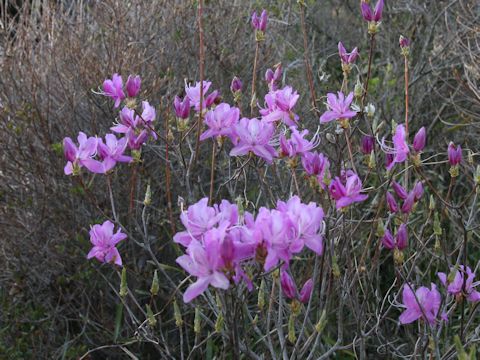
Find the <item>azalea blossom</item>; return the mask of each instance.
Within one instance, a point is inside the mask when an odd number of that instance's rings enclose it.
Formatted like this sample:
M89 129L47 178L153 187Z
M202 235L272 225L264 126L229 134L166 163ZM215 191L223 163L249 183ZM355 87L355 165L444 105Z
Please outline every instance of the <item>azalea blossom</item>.
M280 137L280 146L282 155L290 157L294 157L298 155L303 155L313 149L318 145L320 141L318 136L314 136L312 140L309 141L304 138L310 132L306 129L300 132L298 130L296 126L290 127L291 133L289 140L283 133Z
M339 209L344 208L355 202L360 202L366 200L369 196L365 194L361 194L362 190L362 183L360 179L357 174L350 170L344 172L344 181L337 176L331 183L329 188L331 196L336 200L336 208Z
M413 289L413 285L409 284L405 284L403 288L402 300L403 304L402 305L405 309L399 319L401 324L408 324L420 319L422 319L431 325L434 325L438 314L441 302L441 296L437 289L435 284L431 282L431 289L422 286L414 292ZM442 318L445 319L446 315L442 314Z
M340 90L336 95L332 93L327 93L327 105L328 109L325 113L321 115L320 120L321 123L326 123L335 120L344 120L355 117L357 113L350 108L354 95L352 91L345 99L344 95Z
M125 134L129 131L130 128L135 129L137 128L139 120L139 116L135 116L135 111L126 106L120 111L119 118L119 123L115 124L116 125L110 128L113 132Z
M393 237L390 231L386 228L384 231L384 235L381 240L382 243L385 248L391 250L396 249L400 250L404 250L408 245L408 236L407 227L405 224L401 224L397 230L395 237Z
M404 125L396 125L395 133L392 139L393 141L393 148L387 146L384 139L382 139L382 149L385 153L393 155L393 159L387 166L387 170L391 170L396 163L401 163L405 161L409 152L409 148L406 139L406 134Z
M295 126L299 119L298 115L293 112L293 109L297 102L300 96L292 87L287 86L282 89L269 92L265 97L265 108L259 110L262 116L262 120L266 122L274 122L280 120L288 126Z
M424 149L426 142L426 131L425 127L421 127L417 133L416 134L413 141L413 148L416 153L420 152Z
M189 99L190 104L196 111L200 111L200 90L201 82L196 82L195 86L189 85L185 85L185 89L186 95ZM208 96L207 93L212 83L209 81L203 80L203 94L202 108L203 110L211 106L214 102L218 95L218 91L216 90L211 93Z
M361 2L361 10L363 18L367 21L372 22L378 22L381 20L383 11L384 4L384 0L378 0L374 9L372 11L372 9L367 1L363 0Z
M287 271L283 270L282 269L280 276L280 282L282 289L284 295L289 299L295 299L298 295L298 291L296 285L294 281L288 273Z
M127 96L131 98L136 97L139 93L140 92L141 80L140 76L136 75L138 76L129 75L125 86L127 94Z
M121 232L119 228L115 234L114 231L114 224L107 220L101 225L97 224L92 226L90 232L90 241L93 245L93 247L87 255L87 259L90 259L94 257L101 262L109 263L113 262L117 265L122 266L122 260L120 255L116 246L119 242L127 238L127 235Z
M450 142L448 146L448 158L449 162L452 167L457 166L461 163L462 159L462 151L461 146L457 146L452 142Z
M254 118L250 119L244 117L234 128L235 133L238 137L238 142L234 148L230 152L230 156L238 156L245 155L251 152L262 158L268 163L272 163L273 159L277 154L274 148L269 144L275 130L272 124Z
M230 105L225 103L217 105L214 109L208 111L205 116L205 124L210 128L201 134L200 139L202 141L212 137L228 136L233 142L235 137L234 133L235 127L239 121L240 111L237 107L230 107Z
M112 79L106 79L103 84L103 95L107 96L111 98L115 101L114 108L118 107L123 99L125 99L125 95L123 91L123 81L121 76L116 73L112 75Z
M450 276L442 272L437 273L438 276L443 285L447 288L447 292L455 296L465 296L469 302L475 302L480 301L480 292L475 289L476 286L480 285L480 281L474 282L475 274L468 266L461 265L457 268L453 267L452 266L450 274L453 275L453 280L450 280ZM465 276L467 277L465 280Z
M132 162L132 157L124 155L127 145L128 138L124 137L118 140L114 134L107 134L105 137L105 144L101 138L98 139L98 154L102 161L100 161L93 159L85 159L84 164L91 172L96 173L104 174L111 170L115 166L117 162Z
M328 159L323 153L319 153L315 151L316 152L307 152L303 154L302 159L302 164L305 171L307 175L312 176L316 176L319 183L324 189L325 185L325 178L327 174L328 176L328 171L330 164Z
M268 14L266 10L262 10L262 11L260 16L258 16L256 11L252 13L251 21L252 25L255 30L265 32L268 21Z
M66 175L71 175L75 173L77 169L79 169L83 166L85 166L85 162L91 159L95 156L97 152L97 148L98 140L96 137L88 137L84 132L80 132L77 138L79 145L78 147L74 144L71 138L67 137L63 140L64 153L67 163L63 170Z
M342 42L339 42L338 45L339 54L342 64L349 65L353 63L354 63L358 56L358 50L356 46L349 54L347 51L344 46Z
M274 68L275 69L274 71L270 68L266 70L265 76L265 80L267 83L270 91L276 91L277 87L276 82L281 78L282 74L282 68L281 64L277 64Z
M184 100L183 101L177 96L175 96L174 103L174 108L177 118L182 119L186 119L189 117L190 107L190 101L188 96L185 96Z

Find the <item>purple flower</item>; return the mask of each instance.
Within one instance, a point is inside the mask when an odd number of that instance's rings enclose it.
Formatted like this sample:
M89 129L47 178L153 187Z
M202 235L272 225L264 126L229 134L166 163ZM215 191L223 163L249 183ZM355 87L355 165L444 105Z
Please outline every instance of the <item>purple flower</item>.
M275 68L275 71L269 68L266 72L265 75L265 79L268 85L270 91L276 91L277 89L276 82L281 78L282 74L282 68L281 64L277 64L274 68Z
M322 208L317 206L313 201L308 204L303 204L298 196L293 196L288 202L278 201L277 205L277 209L287 214L295 226L295 237L303 242L302 243L318 255L323 254L323 245L322 234L324 213Z
M129 76L126 83L126 88L127 96L131 98L132 98L136 97L139 93L140 92L141 80L140 76L135 76L129 75Z
M148 101L142 101L142 110L141 119L144 124L151 125L151 123L155 120L156 116L156 112L154 107L150 105Z
M119 228L115 234L113 232L114 228L114 224L107 220L101 225L97 224L91 227L90 234L90 241L93 245L93 247L87 255L87 259L90 259L94 257L101 262L109 263L113 262L117 265L122 266L122 260L117 248L115 247L117 243L127 238L127 235L121 232Z
M305 171L309 176L316 176L323 189L325 187L324 180L326 174L327 174L330 164L327 157L324 154L316 152L307 152L303 154L302 159L302 164Z
M198 111L200 110L200 87L201 83L197 82L195 86L185 85L185 91L188 98L189 98L190 106L194 107L195 110ZM214 91L208 95L205 95L209 89L211 85L211 81L203 81L203 96L204 100L202 103L202 108L203 110L207 108L213 104L218 95L218 91Z
M399 184L398 182L394 181L392 181L392 186L394 190L398 197L404 200L407 198L408 194L404 187Z
M273 158L277 156L277 154L275 150L269 143L275 130L272 124L253 118L254 119L243 118L235 127L235 132L238 137L238 143L230 152L230 156L238 156L245 155L251 152L262 158L268 163L272 163Z
M391 193L389 192L387 192L386 197L387 204L390 212L392 213L396 213L398 210L398 205L395 199Z
M88 138L86 134L82 132L80 132L77 138L79 145L78 147L74 144L71 138L67 137L63 140L64 153L67 163L63 170L66 175L71 175L75 173L75 171L83 166L85 166L85 162L93 158L97 151L97 147L98 139L95 137L90 137Z
M181 119L186 119L189 117L190 107L190 101L187 95L182 102L181 99L177 96L175 96L174 103L174 108L176 116Z
M377 22L381 21L384 4L384 0L378 0L378 1L373 12L369 4L364 0L362 0L361 5L361 10L363 18L367 21L372 22Z
M112 75L112 79L106 79L103 84L103 95L110 97L115 101L114 108L118 107L123 99L125 99L125 95L123 91L123 81L121 76L116 73Z
M241 92L243 86L242 82L239 78L235 76L232 80L230 88L231 92L234 93Z
M287 86L280 90L270 91L265 97L265 108L259 110L262 116L262 120L266 122L274 122L280 120L288 126L296 126L299 116L292 111L297 102L300 95L289 86Z
M298 291L296 285L294 281L288 273L287 271L283 270L282 269L280 276L280 281L283 292L285 296L289 299L295 299L297 296Z
M456 166L461 163L462 159L462 150L460 146L457 147L453 142L450 142L448 146L448 158L449 162L452 167Z
M322 114L320 118L320 123L326 123L335 120L342 120L351 118L355 117L357 113L350 109L354 94L352 92L345 98L343 93L339 91L338 93L338 97L332 93L327 93L327 106L329 110Z
M134 129L138 126L139 119L136 115L135 117L135 111L125 106L121 111L119 115L119 119L120 119L119 123L109 129L117 133L121 133L126 134L129 130L130 128Z
M134 128L129 128L129 129L126 134L126 138L128 139L128 147L133 150L139 150L142 146L147 140L150 132L144 129L142 130L137 134L137 133Z
M98 154L102 161L100 161L93 159L86 159L84 162L85 167L93 173L105 174L115 166L117 162L128 162L132 161L132 157L124 155L127 145L127 138L125 137L118 139L114 134L107 134L105 137L105 144L102 139L98 139Z
M438 276L443 285L447 288L448 293L452 294L455 296L466 296L467 300L471 302L475 302L480 301L480 293L474 288L479 285L480 285L480 281L474 282L475 274L468 265L465 272L465 266L460 264L459 268L451 267L451 276L455 275L453 279L450 283L449 280L450 276L448 276L442 272L437 273ZM467 277L465 280L465 274Z
M358 50L356 46L349 54L342 43L343 42L339 42L338 45L339 55L343 64L348 65L352 64L357 59L358 55Z
M350 170L345 173L345 181L342 181L338 176L333 180L329 188L331 196L336 200L336 208L339 209L346 207L355 202L360 202L366 200L369 196L365 194L361 194L362 188L362 183L360 179L357 174Z
M399 319L401 324L409 324L421 318L431 325L434 325L441 303L441 296L437 289L435 284L431 283L431 289L424 287L418 288L414 294L412 285L406 284L403 289L403 303L402 305L405 309Z
M400 163L405 161L409 152L409 148L406 142L406 136L405 127L402 125L397 125L393 138L393 142L394 148L386 147L384 139L382 139L382 149L385 153L389 153L394 155L393 161L387 166L387 170L391 170L396 163Z
M424 192L423 183L422 181L418 181L414 186L413 191L415 199L415 201L419 201L423 195Z
M205 233L203 244L196 240L191 241L186 251L188 253L177 258L176 261L181 267L191 275L197 277L196 282L190 285L185 292L183 298L184 302L188 303L201 294L211 285L216 288L225 289L229 287L230 282L222 270L224 264L221 257L217 255L221 254L221 245L224 234L221 230L214 228Z
M419 130L416 134L413 141L413 147L414 151L418 153L424 149L426 142L426 131L425 127L423 127L419 129Z
M375 139L373 137L368 135L364 135L362 138L361 143L361 150L364 155L370 155L374 148Z
M408 244L408 237L407 226L403 223L402 223L397 230L397 233L395 237L396 245L396 247L400 250L402 250L406 248Z
M415 192L413 191L411 191L408 195L406 199L404 201L401 209L402 213L406 214L410 213L412 209L415 202Z
M238 123L240 114L240 110L235 107L230 107L230 104L222 103L215 107L214 109L207 112L205 118L205 124L210 128L200 135L200 140L202 141L211 137L215 137L228 136L233 141L235 136L234 135L234 128Z
M256 11L252 14L251 22L253 27L255 30L265 32L268 20L268 15L266 10L264 9L261 14L259 18Z
M298 155L302 155L318 146L319 142L318 136L314 136L310 142L304 138L310 132L306 129L300 132L299 132L296 126L290 127L291 133L290 139L287 139L283 133L280 137L280 143L281 151L282 155L290 157L294 157Z
M384 247L390 250L393 250L395 247L395 241L391 233L388 229L385 229L384 231L384 235L381 240L382 243Z
M310 278L304 284L300 292L299 301L305 304L306 304L309 302L313 289L313 280L314 279Z

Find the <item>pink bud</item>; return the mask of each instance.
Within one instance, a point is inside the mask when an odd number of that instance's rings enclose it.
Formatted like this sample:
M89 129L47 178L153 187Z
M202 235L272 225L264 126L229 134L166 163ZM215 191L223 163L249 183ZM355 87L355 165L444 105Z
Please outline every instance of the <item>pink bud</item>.
M415 192L413 191L411 191L408 195L406 199L405 199L401 209L402 213L408 214L412 210L415 200Z
M426 131L425 127L422 127L416 134L413 141L413 147L415 151L417 153L423 150L425 146L426 142Z
M301 302L305 304L309 302L312 293L313 287L313 280L314 279L310 278L304 284L300 292L300 299L299 297L300 302Z
M284 294L287 298L292 299L296 298L297 294L297 289L295 283L287 271L282 270L281 273L280 280L282 289Z
M233 93L234 93L238 92L242 90L242 86L243 86L242 82L239 78L235 76L232 80L230 88L232 92Z
M399 250L402 250L406 248L408 244L408 237L407 228L405 224L401 224L398 229L397 232L395 240L396 240L396 245Z
M413 190L414 194L415 200L416 201L420 200L423 195L424 192L423 183L420 181L416 183Z
M459 164L462 160L462 150L460 146L457 147L453 142L450 142L448 146L448 158L451 166L455 166Z
M268 14L266 10L264 9L261 14L260 19L259 30L263 32L267 31L266 30L268 19Z
M190 102L188 97L186 96L183 101L177 96L175 96L174 103L174 107L175 113L178 118L185 119L189 117L190 107Z
M388 207L390 212L392 213L396 213L398 210L398 205L395 199L391 193L389 192L387 192L386 197Z
M367 136L367 135L362 137L361 148L362 153L366 155L370 155L374 147L374 138L371 136Z
M394 190L398 197L399 197L402 199L406 199L408 195L407 191L398 183L394 181L392 182L392 186Z
M395 245L393 236L392 235L388 229L385 229L385 231L384 235L381 240L384 247L390 250L394 249Z
M141 80L140 76L134 76L130 75L127 80L126 84L126 88L127 96L131 98L136 97L139 93L141 84Z
M407 38L401 35L399 39L399 44L401 48L404 48L409 47L410 43L410 40Z

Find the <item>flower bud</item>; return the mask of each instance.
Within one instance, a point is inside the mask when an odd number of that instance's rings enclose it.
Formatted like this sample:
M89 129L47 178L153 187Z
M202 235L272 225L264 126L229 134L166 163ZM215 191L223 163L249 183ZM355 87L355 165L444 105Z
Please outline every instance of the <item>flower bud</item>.
M175 323L177 327L179 327L183 326L183 321L180 309L176 300L175 299L173 303L174 309L174 313Z
M146 305L147 313L147 317L148 323L151 328L155 327L155 326L157 323L157 321L149 304Z
M266 11L267 10L263 10L259 18L256 11L252 14L251 22L254 29L258 31L265 32L268 20L268 15Z
M394 261L395 265L400 266L403 264L404 260L404 255L402 251L396 248L394 250Z
M316 332L320 334L322 332L326 325L327 324L326 311L327 310L323 309L318 322L315 326L315 328Z
M358 78L354 88L354 95L356 98L360 98L363 94L364 89L363 88L362 84Z
M288 325L288 339L292 344L295 343L296 339L295 328L295 315L292 313L289 318Z
M419 201L423 195L424 191L423 185L422 181L418 181L415 185L413 190L415 199L415 201Z
M376 108L375 107L373 104L369 103L365 108L364 110L367 116L371 118L374 116Z
M127 96L131 98L136 97L139 93L141 84L141 80L140 76L134 76L130 75L127 80L126 84L126 88Z
M260 311L263 310L263 309L265 305L265 281L266 280L262 279L260 285L258 293L257 304Z
M297 289L295 283L287 271L281 271L280 280L281 286L284 294L287 298L292 299L296 298L297 294Z
M218 334L219 333L222 331L224 324L224 318L222 313L219 313L219 314L215 323L215 330Z
M232 80L231 84L230 89L232 92L233 93L241 92L243 86L242 82L239 78L235 76Z
M422 127L416 134L413 141L413 147L415 151L417 153L423 150L425 146L426 142L426 131L425 127Z
M375 167L376 163L375 154L373 150L372 150L369 157L368 161L368 165L367 163L369 169L373 169Z
M268 83L270 83L274 81L274 74L273 70L269 68L269 70L268 68L265 74L265 81Z
M158 277L157 270L155 270L150 290L150 293L154 296L156 296L158 294L159 290L159 282Z
M433 211L435 209L436 203L433 195L430 195L429 202L429 210Z
M392 181L392 187L398 197L404 200L408 197L408 193L407 192L398 182L394 181Z
M146 206L149 206L151 203L151 197L152 193L151 192L151 188L150 184L147 184L147 187L143 204Z
M460 146L457 147L453 142L450 142L448 146L448 150L447 150L449 162L452 167L459 165L462 160L462 150Z
M433 227L434 234L438 236L441 236L443 232L442 229L440 220L438 212L435 212L434 216Z
M313 289L313 279L311 278L306 281L301 290L299 299L302 303L306 304L309 302Z
M391 250L395 248L395 244L394 239L392 235L389 230L385 228L383 237L382 237L381 241L383 246L387 249Z
M361 150L364 155L368 155L373 151L374 143L374 138L371 136L366 135L362 137L361 146Z
M392 213L396 213L398 210L398 205L393 195L389 192L387 192L386 197L387 204L390 212Z
M176 116L180 119L186 119L189 117L190 107L190 102L188 97L185 97L183 101L177 96L175 96L174 103L174 108Z
M395 236L396 243L396 247L400 250L402 250L406 248L408 244L408 235L407 228L405 224L401 224L397 231L396 238Z
M406 199L404 201L401 209L402 213L407 214L411 212L415 201L415 192L413 191L411 191L408 195Z
M195 307L194 324L194 333L196 334L200 334L201 330L201 315L199 307Z
M407 38L401 35L399 39L399 43L401 50L402 55L406 57L407 56L409 55L410 49L410 40Z
M127 267L123 267L121 275L121 282L120 289L119 293L120 297L124 298L128 293L127 275L126 268Z

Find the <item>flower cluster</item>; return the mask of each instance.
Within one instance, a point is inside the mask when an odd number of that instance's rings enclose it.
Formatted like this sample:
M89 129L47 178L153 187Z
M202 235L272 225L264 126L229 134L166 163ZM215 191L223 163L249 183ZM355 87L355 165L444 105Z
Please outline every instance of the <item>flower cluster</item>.
M223 289L228 288L231 282L238 283L243 280L250 287L252 282L248 276L247 265L256 262L262 265L265 271L269 271L282 262L284 267L288 267L290 261L294 254L299 253L306 247L320 255L323 251L322 231L324 211L314 203L305 204L295 195L288 202L278 201L276 209L260 208L256 217L248 211L241 215L236 205L224 200L219 205L209 206L207 197L190 206L181 215L181 221L187 230L177 233L173 240L185 247L186 254L179 257L176 262L197 279L195 283L189 286L184 295L185 303L190 301L205 291L209 285Z
M355 202L361 202L367 199L368 195L362 193L362 182L357 174L351 170L343 171L340 177L336 177L331 183L329 188L331 197L336 201L336 208L339 209L345 208Z
M400 209L402 213L407 214L411 212L415 203L419 201L422 197L424 192L423 185L421 181L415 183L413 189L409 192L406 191L405 188L395 181L392 181L392 187L399 200L403 202L401 208L398 204L397 201L393 195L389 192L387 192L386 197L387 205L391 213L396 213Z

